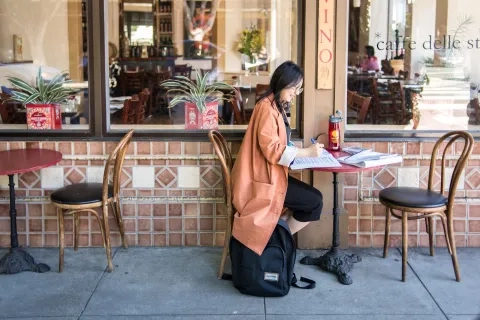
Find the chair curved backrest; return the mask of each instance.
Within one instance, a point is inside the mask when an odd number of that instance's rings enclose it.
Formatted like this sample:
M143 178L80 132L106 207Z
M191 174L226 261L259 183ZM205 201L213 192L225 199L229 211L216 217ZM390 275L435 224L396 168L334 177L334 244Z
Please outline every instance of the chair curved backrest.
M124 136L111 153L105 165L103 180L103 184L102 201L104 206L108 200L108 193L109 179L111 175L112 168L113 166L113 196L118 198L120 187L121 171L127 150L132 138L134 130L132 129Z
M456 162L452 175L448 191L449 191L447 209L448 213L453 207L456 190L461 174L465 168L469 157L473 151L474 141L472 135L464 131L452 131L442 136L435 144L432 152L429 171L428 186L428 190L433 190L436 162L437 155L440 147L445 140L449 140L443 151L441 159L441 170L440 193L444 195L445 189L445 181L446 161L452 159L447 159L447 151L452 147L453 143L459 139L463 139L463 148L458 160ZM455 145L460 145L460 142Z
M231 170L233 165L233 161L232 157L231 152L224 138L221 133L215 130L210 130L208 134L209 138L213 145L215 151L220 161L222 168L223 183L224 193L224 201L226 206L227 218L227 226L231 229L233 221L232 218L233 211L232 202L231 179Z

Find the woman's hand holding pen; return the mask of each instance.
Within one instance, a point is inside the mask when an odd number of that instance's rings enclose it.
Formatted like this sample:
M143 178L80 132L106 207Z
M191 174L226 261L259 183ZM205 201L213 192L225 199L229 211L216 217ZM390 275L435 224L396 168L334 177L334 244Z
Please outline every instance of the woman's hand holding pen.
M322 153L324 146L323 144L319 143L312 139L313 144L306 148L298 149L297 152L297 156L298 158L307 157L319 157Z

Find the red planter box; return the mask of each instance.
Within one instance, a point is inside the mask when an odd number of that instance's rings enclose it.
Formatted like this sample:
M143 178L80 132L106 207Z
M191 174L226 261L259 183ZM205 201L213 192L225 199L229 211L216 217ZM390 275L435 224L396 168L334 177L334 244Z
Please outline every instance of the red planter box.
M206 103L206 110L202 115L195 104L189 102L185 102L185 129L218 129L218 101Z
M27 128L30 129L44 130L49 129L57 130L62 128L62 121L60 105L56 104L26 104Z

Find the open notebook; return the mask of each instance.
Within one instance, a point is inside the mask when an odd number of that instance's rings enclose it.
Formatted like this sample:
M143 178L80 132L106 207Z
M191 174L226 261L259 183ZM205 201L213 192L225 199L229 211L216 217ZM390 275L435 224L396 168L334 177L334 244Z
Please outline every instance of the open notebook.
M341 167L341 164L327 151L324 148L320 157L295 158L294 162L291 164L290 168L294 170L303 169L315 168L336 167Z
M338 158L338 161L342 163L359 167L366 168L380 166L397 163L401 163L403 160L402 156L396 154L382 153L371 151L370 149L366 149L349 156Z

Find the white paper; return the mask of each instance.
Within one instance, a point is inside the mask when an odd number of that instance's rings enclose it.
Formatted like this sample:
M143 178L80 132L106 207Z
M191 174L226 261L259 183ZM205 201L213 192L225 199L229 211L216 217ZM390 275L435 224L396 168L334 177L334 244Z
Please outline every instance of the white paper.
M320 157L295 158L294 162L291 164L290 168L294 170L301 169L315 168L336 167L340 167L342 166L328 151L324 150L323 151Z

